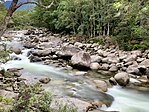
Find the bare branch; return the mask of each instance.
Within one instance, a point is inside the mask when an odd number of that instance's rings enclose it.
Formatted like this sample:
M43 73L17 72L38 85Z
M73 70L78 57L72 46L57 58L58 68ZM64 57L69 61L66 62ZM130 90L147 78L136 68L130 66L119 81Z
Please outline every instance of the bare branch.
M54 2L53 1L50 5L46 6L43 5L38 3L39 2L34 2L29 1L25 2L21 2L14 8L17 9L23 5L28 4L34 4L40 7L48 9L49 8L52 6Z

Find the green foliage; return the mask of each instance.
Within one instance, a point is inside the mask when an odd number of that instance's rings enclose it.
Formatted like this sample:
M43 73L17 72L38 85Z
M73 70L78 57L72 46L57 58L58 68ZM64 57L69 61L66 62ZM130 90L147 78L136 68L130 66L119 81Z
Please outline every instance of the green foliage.
M6 62L8 60L9 52L10 51L6 50L6 45L4 44L0 44L0 49L1 47L0 52L0 62Z
M11 105L13 103L13 99L12 98L8 98L1 96L0 97L0 103L6 104L7 105Z
M43 5L47 5L51 3L53 1L54 3L51 8L47 9L43 8L37 6L33 11L16 11L12 18L12 22L11 22L14 29L27 29L33 26L38 27L45 27L49 29L50 31L55 32L61 32L66 33L83 36L92 37L96 37L100 36L105 37L112 37L115 41L113 42L118 44L121 49L127 50L138 49L136 48L143 49L147 49L148 45L140 44L145 41L148 42L149 34L149 1L147 0L40 0L40 1ZM1 7L2 9L0 12L0 19L1 21L4 16L6 12L2 5L0 5L0 9ZM99 39L99 43L104 44L101 39L100 41ZM132 41L137 41L137 44L132 43Z
M57 106L56 109L55 109L51 107L51 103L53 99L51 94L48 92L42 90L44 89L41 89L41 85L39 84L34 84L36 85L25 86L25 85L21 87L20 87L19 91L19 95L14 104L14 107L12 111L15 112L38 112L36 111L41 112L76 112L76 109L73 107L68 107L67 105L63 105L58 103L59 104L55 106Z
M0 112L9 112L12 104L13 104L14 100L14 99L10 97L10 98L5 97L1 96L0 97Z
M46 27L50 30L56 32L61 32L77 34L82 35L87 35L88 37L107 36L111 36L115 38L116 42L120 47L121 48L126 50L130 50L138 48L141 48L136 45L135 46L130 42L133 40L139 41L140 43L148 38L149 38L149 18L148 20L149 14L149 1L145 0L135 0L131 1L121 0L111 0L113 1L107 0L57 0L54 4L50 9L43 9L39 7L36 7L33 13L32 18L35 19L34 24L36 26L41 27ZM52 0L42 0L43 5L44 4L50 4ZM143 47L144 50L144 44L142 47ZM142 38L141 40L139 39Z
M34 19L33 21L31 17L32 11L28 10L19 10L21 11L17 11L13 14L10 24L12 25L10 26L14 28L12 29L18 30L23 29L27 29L32 28L32 26Z
M149 15L149 8L147 8L149 3L148 1L135 0L133 1L123 1L123 5L121 11L122 14L121 15L119 19L120 20L118 25L117 26L116 31L114 35L116 36L117 40L118 43L121 48L125 50L142 49L147 49L148 47L148 45L146 44L140 44L144 41L148 42L149 38L149 31L148 33L149 27L149 20L147 18ZM131 41L137 41L137 44L131 43Z
M40 95L36 95L38 94L42 91L41 86L39 84L35 84L35 85L26 86L22 86L19 90L20 90L19 93L19 95L14 105L14 107L13 111L16 112L30 112L36 110L40 110L40 111L44 110L48 112L50 112L46 110L50 110L49 106L51 102L52 101L51 96L50 94L44 92Z
M6 11L3 5L0 3L0 25L1 25L6 13Z
M8 55L8 51L1 51L0 54L0 59L4 59L8 57L9 53Z

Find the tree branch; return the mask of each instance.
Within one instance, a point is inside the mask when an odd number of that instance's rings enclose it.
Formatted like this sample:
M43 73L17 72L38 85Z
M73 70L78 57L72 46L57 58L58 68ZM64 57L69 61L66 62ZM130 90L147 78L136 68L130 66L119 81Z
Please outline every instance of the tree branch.
M16 9L17 9L23 5L28 4L34 4L40 7L48 9L49 8L53 5L54 2L53 1L50 5L46 6L43 5L38 3L39 2L33 2L27 1L29 2L22 2L18 4L15 8Z

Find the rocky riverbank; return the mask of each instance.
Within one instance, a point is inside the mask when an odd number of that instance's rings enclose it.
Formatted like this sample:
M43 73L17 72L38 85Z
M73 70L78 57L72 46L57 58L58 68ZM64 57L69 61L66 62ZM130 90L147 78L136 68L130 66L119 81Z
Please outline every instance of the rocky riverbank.
M114 85L118 85L132 88L139 87L142 91L143 87L148 86L149 70L149 50L143 51L138 50L132 51L123 51L119 50L117 46L111 45L113 46L103 46L96 43L87 43L79 37L65 36L58 34L54 34L50 32L45 31L41 29L32 29L32 30L16 32L9 32L1 39L4 40L13 39L13 37L16 37L23 47L18 45L7 45L7 49L12 52L16 54L21 54L23 49L29 49L27 55L31 62L37 63L41 63L46 65L50 65L61 68L63 70L68 71L72 71L76 69L80 71L86 71L84 72L76 72L72 75L76 77L81 76L85 77L87 76L92 77L93 73L94 72L108 78L104 80L99 78L94 78L92 81L98 91L105 92ZM1 86L5 86L5 82L10 82L9 86L3 89L9 89L12 91L17 93L17 86L25 80L19 77L21 76L18 69L14 68L13 69L9 69L5 72L1 69L1 82L2 82ZM93 110L97 108L102 106L105 102L96 102L96 101L89 103L79 100L75 101L81 104L79 105L85 105L82 108L85 110L86 107L88 111ZM38 80L42 83L46 84L52 80L46 77L46 78ZM9 59L12 60L22 60L15 55L11 55ZM12 74L7 76L14 76L12 77L5 77L5 73ZM68 99L73 101L75 99ZM13 85L17 85L16 87Z
M118 84L126 86L127 85L125 84L130 82L128 81L131 77L136 79L141 82L148 82L149 72L149 50L142 51L138 50L132 51L124 51L120 50L115 46L104 46L100 45L97 43L85 43L85 41L79 42L78 42L76 37L69 37L51 33L49 34L45 33L41 30L29 30L26 34L27 39L23 40L24 46L24 47L29 48L35 48L29 52L31 53L27 54L29 55L31 62L36 62L41 61L45 63L43 64L52 64L55 66L61 67L65 67L65 69L70 69L89 70L101 71L100 74L103 71L108 71L107 74L114 74L119 73L113 78L109 81L113 81L114 79L118 82L121 82L118 80L125 79L124 84Z

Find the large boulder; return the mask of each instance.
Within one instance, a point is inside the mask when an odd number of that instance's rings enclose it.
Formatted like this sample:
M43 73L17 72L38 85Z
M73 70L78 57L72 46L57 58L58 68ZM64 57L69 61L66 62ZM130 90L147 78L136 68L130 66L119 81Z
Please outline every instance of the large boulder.
M63 41L59 38L57 38L53 36L48 36L50 37L46 37L48 38L48 42L41 42L39 45L39 47L46 48L54 48L60 46L61 46L62 42Z
M115 63L115 64L120 62L119 58L115 56L116 57L106 57L109 58L109 63Z
M112 76L109 80L110 84L115 85L117 85L117 82L116 81Z
M31 49L29 48L34 48L36 45L35 44L30 42L31 41L27 41L25 42L24 42L23 46L26 48Z
M149 80L149 68L145 67L144 65L140 65L139 67L138 65L139 72L140 70L141 75L146 75L148 78Z
M60 49L62 50L55 53L58 55L58 57L65 58L70 58L81 50L80 48L73 46L65 46Z
M120 86L126 86L129 82L129 77L128 73L124 72L121 72L117 73L114 77L114 78Z
M140 71L139 70L137 65L131 65L129 66L128 67L126 70L127 72L128 73L136 75L141 75Z
M30 62L39 62L43 60L40 58L40 57L31 55L29 56Z
M143 61L138 65L141 66L145 66L147 69L149 66L149 59L147 59Z
M58 105L60 101L60 104L67 105L70 109L72 107L76 107L77 108L77 112L88 112L85 110L88 110L86 109L92 105L90 103L76 98L64 97L58 97L57 99L57 97L53 99L51 103L51 107L54 107L52 108L57 109L57 105Z
M99 56L103 56L104 55L104 51L100 49L100 50L97 51L97 52Z
M145 60L141 62L138 66L138 68L142 75L147 75L149 78L149 59L145 59Z
M107 56L106 58L102 58L102 63L106 63L110 64L109 58Z
M97 55L91 55L91 62L101 62L102 61L102 57Z
M116 65L112 65L109 70L109 71L113 72L117 72L118 71L118 67Z
M72 56L71 61L71 65L78 68L90 68L91 61L91 57L90 57L89 53L82 51L81 51L77 53Z
M103 70L109 70L109 64L103 63L101 67L98 69Z
M126 63L131 61L135 61L137 59L137 55L135 54L131 54L133 55L128 55L126 59L124 59L124 63L125 61Z
M12 72L18 72L24 68L8 68L7 71Z
M80 42L76 42L75 41L74 46L76 46L80 48L84 47L82 46L84 45Z
M16 47L11 47L10 50L16 54L21 54L21 49Z
M139 50L134 50L136 51L131 51L131 53L137 55L139 57L143 56L142 55L142 52Z
M46 49L44 50L40 50L32 51L32 54L35 56L39 56L40 57L45 56L49 56L52 52L52 50L50 49Z
M44 77L46 78L41 78L39 81L44 84L48 84L51 80L49 77Z
M93 70L98 70L99 66L100 66L99 63L95 62L90 64L90 68Z
M106 82L101 80L94 80L94 82L96 86L99 91L106 92L108 88L108 86Z
M144 58L142 58L138 57L136 61L139 63L140 63L146 59Z

